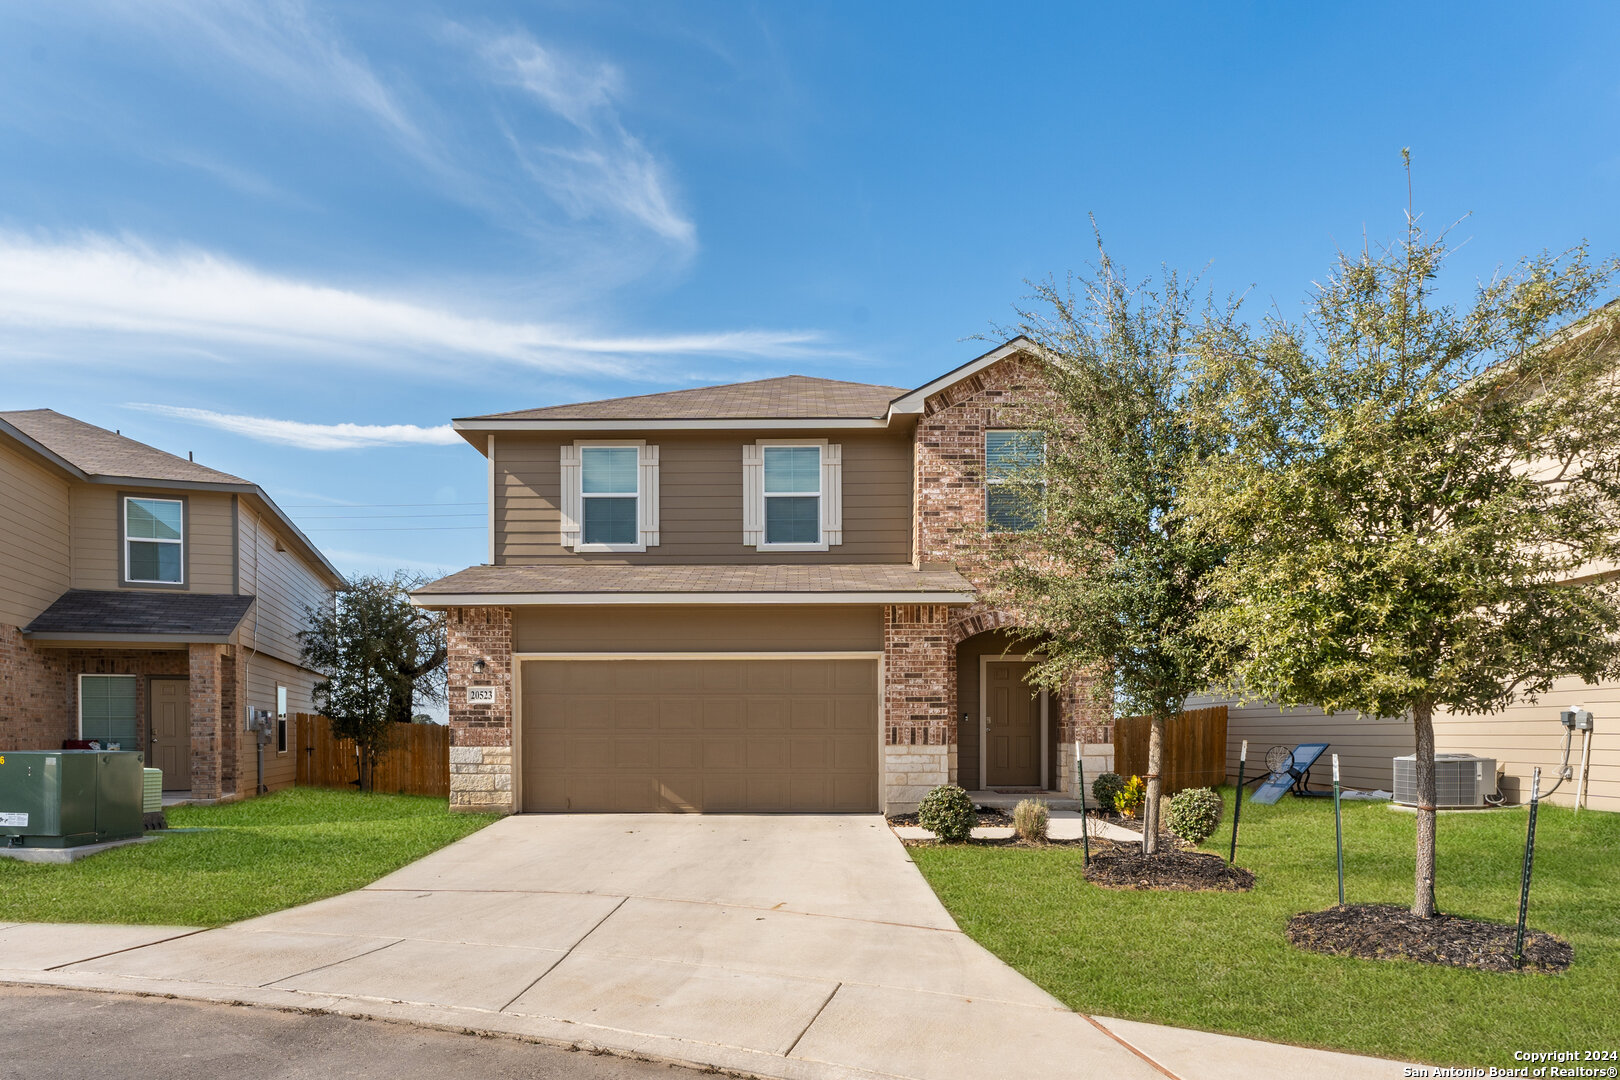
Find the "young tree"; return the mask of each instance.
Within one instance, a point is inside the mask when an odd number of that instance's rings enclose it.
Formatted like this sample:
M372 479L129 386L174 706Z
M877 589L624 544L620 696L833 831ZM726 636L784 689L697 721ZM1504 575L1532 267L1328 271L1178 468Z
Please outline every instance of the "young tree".
M417 698L443 700L447 651L442 614L412 606L408 594L421 580L400 572L390 577L362 576L350 580L338 591L333 608L308 608L308 629L300 633L305 663L328 676L313 690L317 702L330 720L336 737L353 739L361 755L361 787L369 791L373 767L391 746L395 723L411 723Z
M1183 525L1187 472L1217 449L1216 440L1190 422L1188 369L1194 334L1189 291L1171 273L1157 289L1131 286L1100 246L1095 278L1038 287L1033 310L1022 310L1020 330L1040 346L1052 395L1038 416L1045 443L1044 490L1030 489L1032 504L1020 557L999 559L996 582L1004 600L1022 615L1023 636L1040 639L1045 657L1032 676L1049 689L1060 689L1081 674L1110 673L1093 684L1098 695L1118 712L1151 717L1144 825L1145 851L1157 851L1166 723L1181 713L1186 697L1207 688L1215 676L1216 653L1205 639L1201 618L1211 602L1209 577L1222 558L1221 543Z
M1426 236L1409 212L1405 238L1393 247L1342 255L1297 325L1272 316L1253 329L1230 313L1212 321L1201 343L1207 424L1230 448L1201 467L1193 508L1199 522L1233 549L1214 581L1227 602L1205 615L1208 632L1240 648L1231 683L1245 695L1375 717L1411 717L1417 760L1415 915L1434 914L1435 834L1434 712L1438 709L1485 714L1548 690L1558 677L1614 675L1620 656L1620 597L1614 585L1577 579L1620 554L1620 398L1614 375L1612 308L1549 338L1549 330L1589 311L1615 266L1591 263L1584 248L1533 258L1477 288L1468 303L1451 307L1437 296L1446 238Z

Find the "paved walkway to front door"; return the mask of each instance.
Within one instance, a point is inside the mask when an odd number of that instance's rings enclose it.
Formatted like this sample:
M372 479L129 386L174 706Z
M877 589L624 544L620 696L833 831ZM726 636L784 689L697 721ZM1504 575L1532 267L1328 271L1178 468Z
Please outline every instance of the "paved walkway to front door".
M1220 1078L1275 1073L1297 1076L1394 1077L1395 1063L1083 1016L1066 1008L958 931L881 817L863 816L571 816L510 817L352 894L202 933L181 928L19 926L0 929L0 979L329 1011L528 1037L770 1077L795 1078L911 1077L938 1080L1073 1078Z

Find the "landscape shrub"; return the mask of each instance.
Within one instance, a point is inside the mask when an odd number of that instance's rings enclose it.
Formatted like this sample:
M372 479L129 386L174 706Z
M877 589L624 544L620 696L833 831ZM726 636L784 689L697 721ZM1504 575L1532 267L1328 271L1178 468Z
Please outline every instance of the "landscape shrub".
M959 842L968 839L972 829L977 823L977 815L971 799L965 790L956 785L943 785L933 789L924 796L918 807L918 821L921 826L935 833L942 842Z
M1013 813L1013 825L1016 833L1021 839L1032 842L1044 842L1047 838L1049 818L1049 808L1044 801L1025 799L1016 804Z
M1178 836L1192 843L1199 843L1211 835L1222 817L1223 802L1219 794L1209 787L1185 789L1175 794L1170 800L1166 822L1169 829Z
M1104 772L1096 777L1092 785L1093 798L1098 807L1106 811L1115 809L1117 795L1124 789L1125 781L1118 773Z
M1132 775L1115 797L1115 808L1123 816L1129 818L1134 817L1140 812L1145 800L1145 783L1140 776Z

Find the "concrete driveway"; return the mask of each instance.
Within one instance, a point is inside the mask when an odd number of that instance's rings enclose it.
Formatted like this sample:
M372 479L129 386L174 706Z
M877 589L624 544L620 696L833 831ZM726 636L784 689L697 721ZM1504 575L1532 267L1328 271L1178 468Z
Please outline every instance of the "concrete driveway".
M1248 1076L1272 1064L1295 1075L1393 1077L1398 1066L1380 1061L1079 1016L959 932L881 817L577 816L510 817L354 893L216 930L80 927L77 934L33 926L0 930L0 979L319 1009L530 1037L772 1077L1115 1078Z

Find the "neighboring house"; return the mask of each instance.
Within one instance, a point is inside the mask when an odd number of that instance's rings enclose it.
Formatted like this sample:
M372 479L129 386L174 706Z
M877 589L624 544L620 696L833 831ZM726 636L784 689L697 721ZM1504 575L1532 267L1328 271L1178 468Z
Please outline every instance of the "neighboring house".
M909 811L936 784L1073 793L1077 750L1096 771L1111 763L1110 724L1081 691L1049 696L1024 684L1027 647L1008 648L1016 616L979 600L1004 533L1020 528L1019 483L1033 423L1023 410L1045 388L1026 339L1016 339L915 390L797 376L459 419L455 428L489 460L490 546L488 561L418 589L416 603L448 611L452 806L522 811Z
M1620 683L1585 684L1579 678L1566 678L1536 703L1523 701L1492 715L1454 714L1438 709L1433 718L1437 753L1462 753L1497 760L1499 789L1508 802L1528 801L1532 768L1541 766L1543 793L1551 787L1563 762L1564 731L1558 712L1580 705L1594 713L1585 806L1620 812ZM1406 718L1359 718L1353 713L1326 714L1312 707L1285 709L1267 701L1246 703L1224 698L1199 698L1196 703L1228 702L1228 772L1235 779L1242 739L1251 745L1247 775L1253 777L1269 746L1325 741L1340 756L1343 783L1352 788L1392 790L1394 757L1414 754L1414 731ZM1577 783L1566 781L1551 798L1556 804L1573 805ZM1325 759L1312 775L1312 787L1331 786L1331 771ZM1582 736L1574 733L1569 765L1579 771Z
M293 783L295 749L287 716L312 709L311 690L319 675L301 666L298 634L308 606L328 606L342 577L257 485L50 410L0 412L0 620L0 750L59 749L70 740L92 740L144 752L148 766L162 769L165 788L205 801L254 792L257 739L246 727L249 708L273 713L272 741L264 753L264 778L270 789Z

